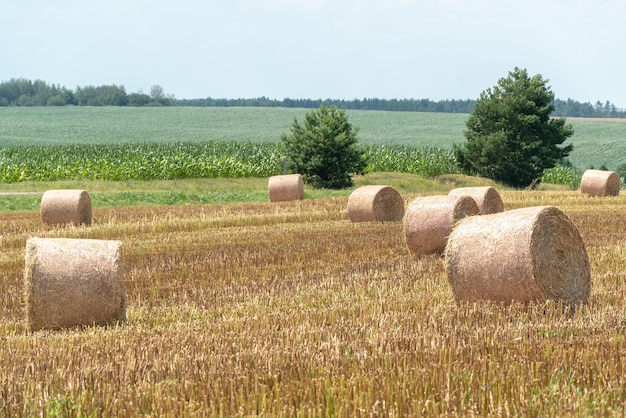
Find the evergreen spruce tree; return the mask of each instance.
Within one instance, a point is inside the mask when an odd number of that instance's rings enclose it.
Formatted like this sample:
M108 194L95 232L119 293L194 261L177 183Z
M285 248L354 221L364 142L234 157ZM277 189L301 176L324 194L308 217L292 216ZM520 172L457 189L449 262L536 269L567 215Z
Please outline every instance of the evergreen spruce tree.
M321 105L319 109L306 113L303 126L294 118L289 134L283 134L281 138L288 160L291 171L302 175L306 182L319 188L342 189L353 185L351 174L363 174L367 165L367 161L364 150L358 146L358 128L351 125L348 120L345 110Z
M465 136L468 141L462 145L453 145L454 154L460 167L469 173L474 173L517 188L527 187L538 183L545 169L554 167L558 161L568 156L573 148L572 144L561 146L563 142L573 134L573 130L564 118L552 118L554 95L540 75L529 77L525 69L515 68L507 77L499 80L497 86L482 92L466 122Z

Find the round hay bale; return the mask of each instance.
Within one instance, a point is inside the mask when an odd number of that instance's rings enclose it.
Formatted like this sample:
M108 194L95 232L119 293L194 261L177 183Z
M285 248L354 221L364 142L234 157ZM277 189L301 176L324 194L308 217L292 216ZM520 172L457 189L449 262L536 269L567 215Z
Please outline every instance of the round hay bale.
M445 253L445 260L447 277L457 301L472 302L486 300L508 304L514 301L524 303L551 300L563 301L570 306L586 302L590 292L591 280L590 265L585 246L577 228L560 209L550 206L541 206L518 209L489 215L467 218L458 223L449 238Z
M32 331L43 329L58 329L78 326L105 325L124 321L126 317L126 303L125 286L121 271L120 252L121 241L108 240L51 238L29 238L26 244L24 281L24 295L28 328Z
M593 197L615 196L619 196L620 186L620 181L619 176L616 172L601 170L590 170L585 171L581 179L581 184L580 188L581 192Z
M456 196L467 195L473 198L476 202L479 208L479 213L482 215L501 212L504 212L504 205L499 193L498 193L496 189L490 186L484 187L465 187L453 189L449 193L450 196Z
M452 231L456 222L464 217L479 214L479 210L475 201L467 195L457 196L438 195L434 196L419 197L410 202L404 220L404 229L408 249L413 255L440 253L444 251L448 237Z
M290 174L286 175L279 175L270 177L268 183L269 198L270 202L291 201L304 199L304 183L301 174Z
M90 225L92 216L92 208L89 194L83 190L49 190L43 194L41 202L40 216L43 223L49 225L72 224L77 225L81 224Z
M392 222L397 222L403 219L405 207L404 200L398 191L394 188L390 186L378 185L369 185L356 188L349 197L347 207L349 219L353 222L373 222L378 221L383 222L387 221Z

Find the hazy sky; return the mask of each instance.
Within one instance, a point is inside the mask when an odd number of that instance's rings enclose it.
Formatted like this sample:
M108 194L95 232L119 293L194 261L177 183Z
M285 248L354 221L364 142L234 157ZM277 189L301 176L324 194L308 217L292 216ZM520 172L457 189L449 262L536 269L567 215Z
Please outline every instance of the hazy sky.
M264 96L274 99L293 98L385 98L474 99L517 66L544 77L557 98L589 102L609 100L620 108L626 108L626 76L624 45L626 38L626 1L618 0L175 0L18 0L3 2L0 44L0 82L16 78L40 79L67 87L110 84L123 85L127 92L148 92L155 83L177 98L250 98Z

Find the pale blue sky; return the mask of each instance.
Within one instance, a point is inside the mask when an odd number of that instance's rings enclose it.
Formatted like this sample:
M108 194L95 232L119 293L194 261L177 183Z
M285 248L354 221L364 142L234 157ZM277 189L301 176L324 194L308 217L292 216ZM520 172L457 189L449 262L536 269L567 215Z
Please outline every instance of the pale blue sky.
M0 37L0 82L19 77L38 79L68 87L109 84L125 85L127 92L148 91L155 83L177 98L250 98L264 96L275 99L292 98L385 98L474 99L516 66L545 77L557 98L592 102L609 100L620 108L626 108L626 90L623 42L626 38L626 3L622 0L269 0L19 0L2 4L2 33Z

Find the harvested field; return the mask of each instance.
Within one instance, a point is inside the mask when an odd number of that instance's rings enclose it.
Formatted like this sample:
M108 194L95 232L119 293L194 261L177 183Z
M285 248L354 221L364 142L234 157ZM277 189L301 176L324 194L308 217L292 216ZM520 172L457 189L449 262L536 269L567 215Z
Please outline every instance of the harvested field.
M570 120L584 121L601 122L614 122L621 123L626 122L626 118L603 118L583 117L568 117L565 119Z
M626 396L623 365L626 306L626 197L588 199L577 192L501 192L507 209L545 204L560 207L577 226L588 249L592 276L592 289L588 304L569 317L552 308L550 303L538 305L456 304L445 274L443 259L436 254L414 258L407 252L401 223L351 223L346 213L347 197L255 204L162 206L98 209L91 226L44 227L37 212L4 213L0 229L0 416L94 415L99 416L296 416L399 416L518 415L569 416L622 415ZM121 325L28 333L21 300L25 242L30 236L122 240L127 299L127 322Z

